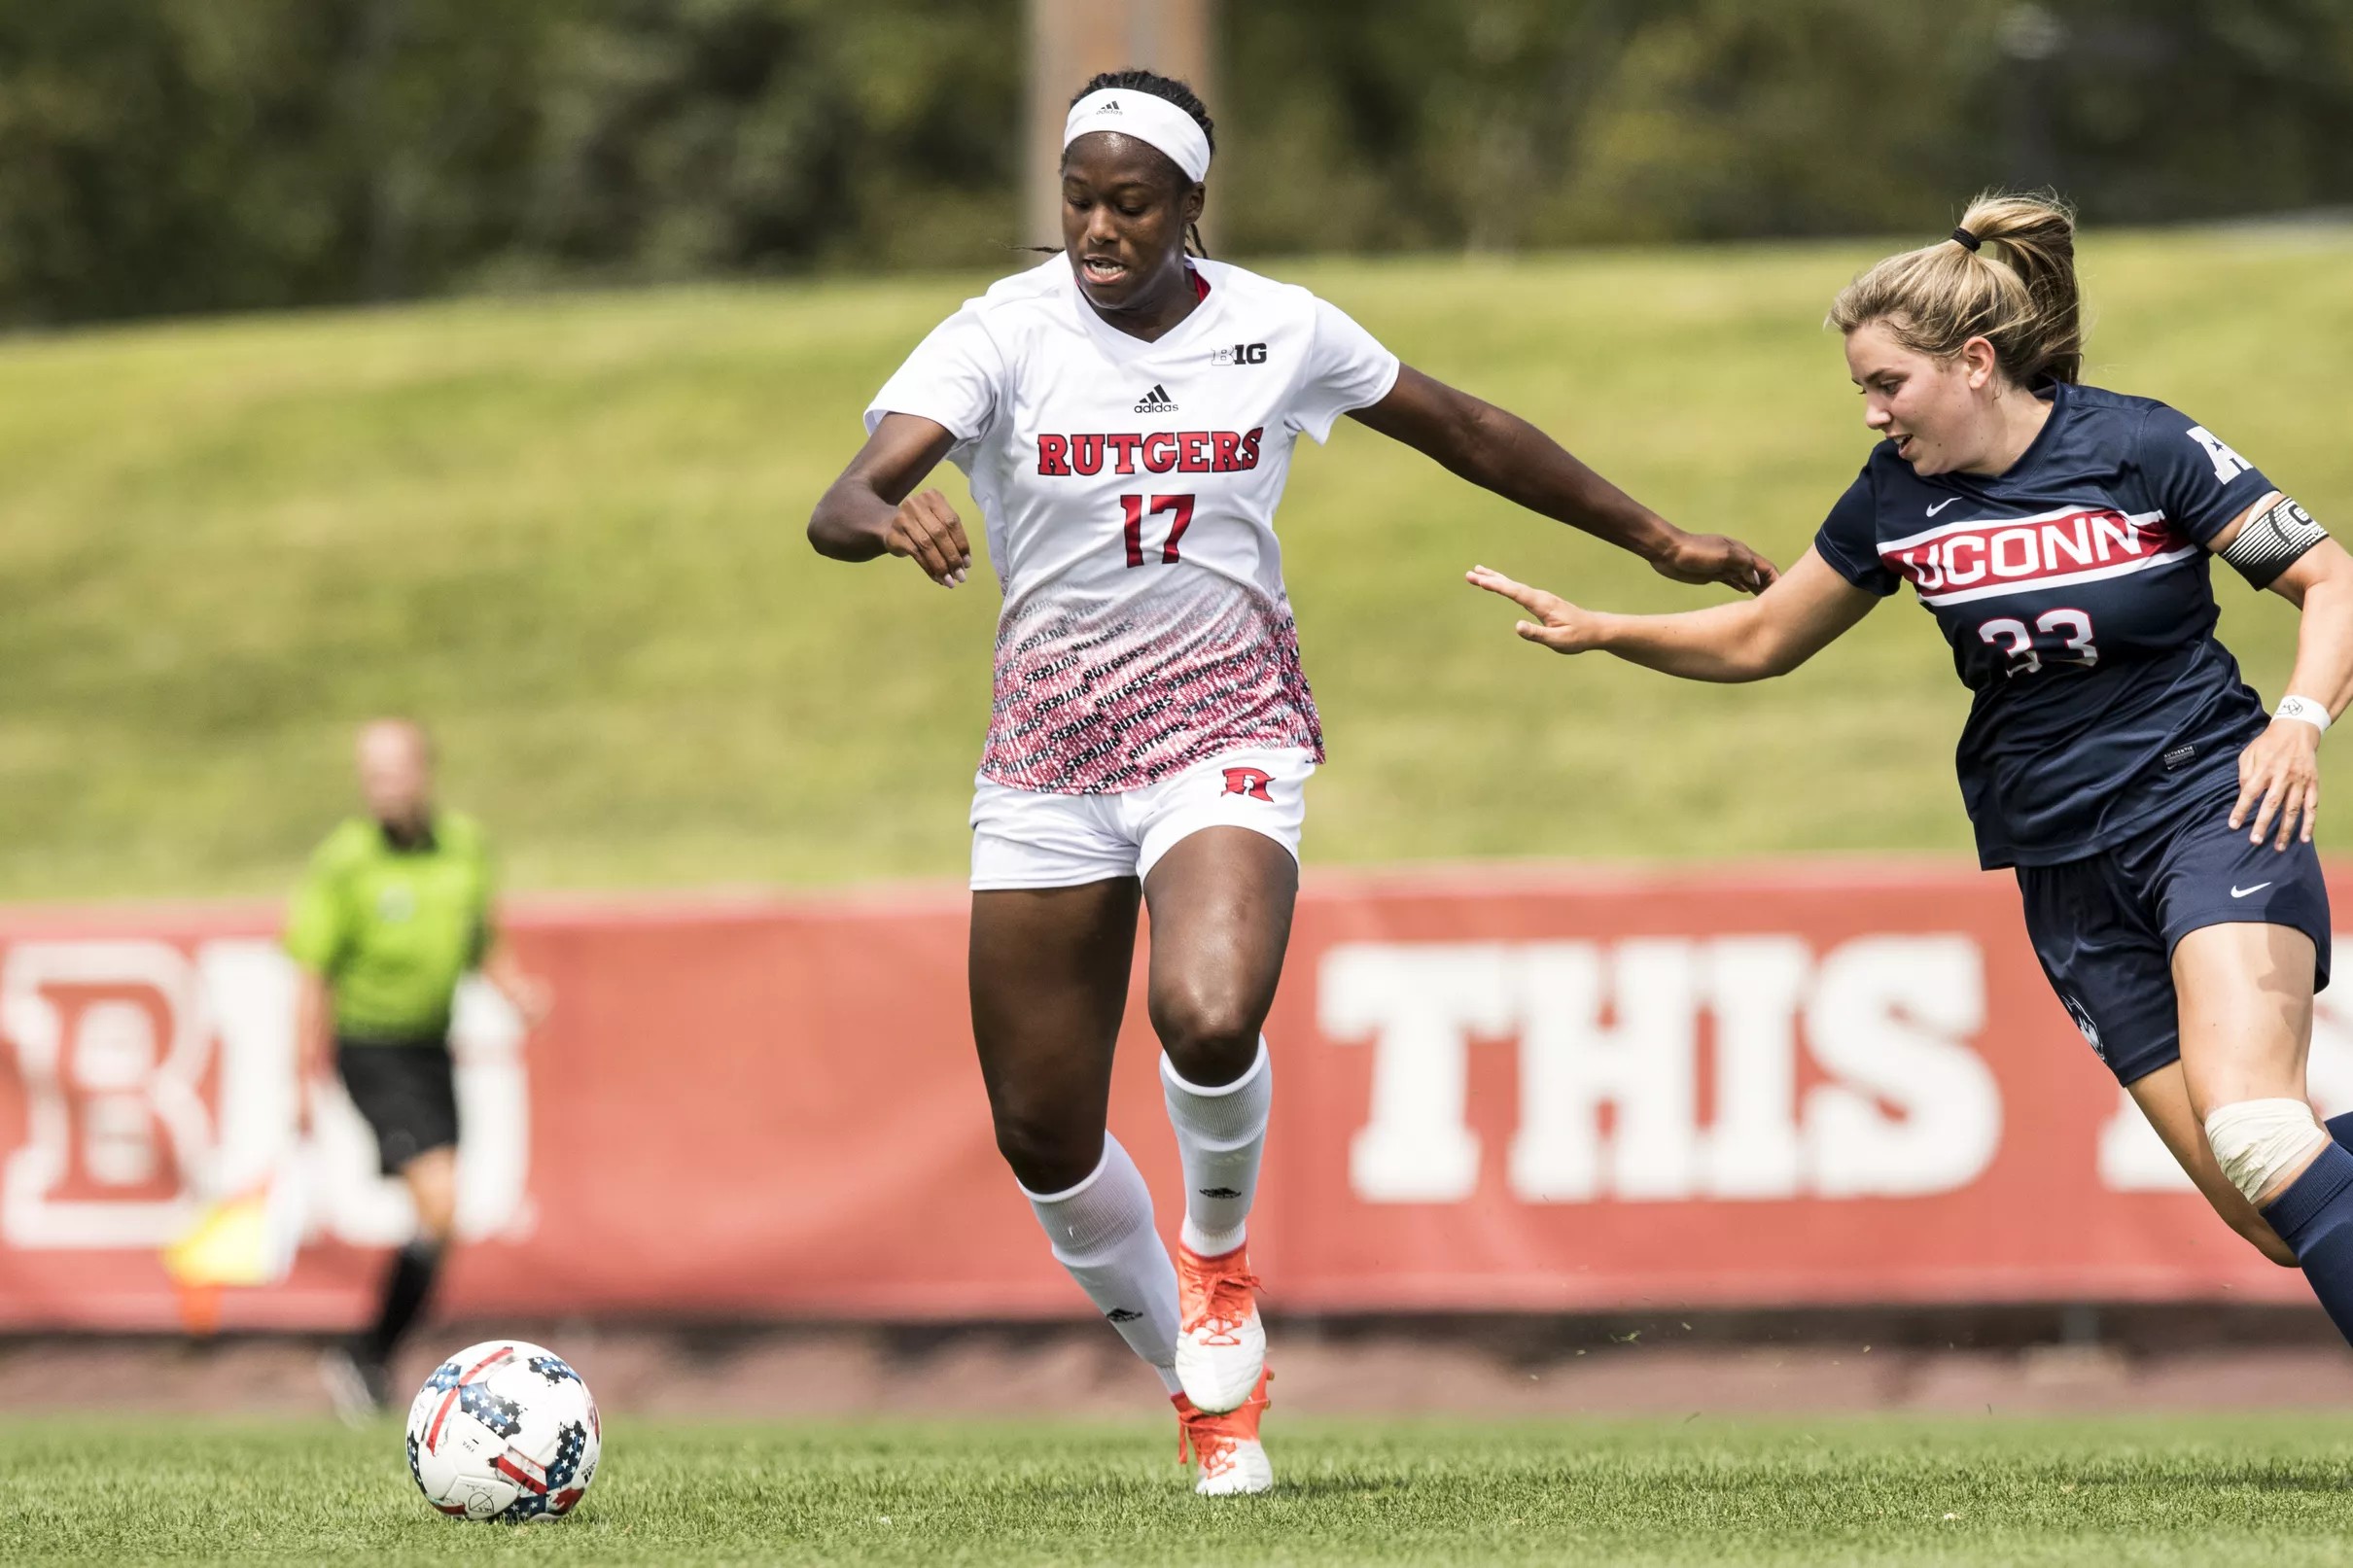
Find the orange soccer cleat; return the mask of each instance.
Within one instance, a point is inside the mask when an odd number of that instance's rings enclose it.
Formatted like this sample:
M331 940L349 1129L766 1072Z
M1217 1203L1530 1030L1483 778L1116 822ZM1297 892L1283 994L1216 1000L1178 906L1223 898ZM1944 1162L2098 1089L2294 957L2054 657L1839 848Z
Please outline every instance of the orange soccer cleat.
M1174 1252L1178 1284L1179 1326L1174 1370L1185 1394L1198 1410L1218 1414L1241 1407L1260 1384L1267 1341L1254 1300L1260 1281L1249 1272L1246 1247L1207 1258L1179 1243Z
M1231 1411L1219 1413L1202 1411L1182 1392L1171 1396L1179 1419L1179 1461L1185 1459L1188 1447L1200 1466L1194 1490L1201 1495L1235 1495L1269 1491L1274 1481L1271 1465L1258 1436L1261 1416L1270 1402L1267 1390L1272 1371L1262 1370L1249 1396Z

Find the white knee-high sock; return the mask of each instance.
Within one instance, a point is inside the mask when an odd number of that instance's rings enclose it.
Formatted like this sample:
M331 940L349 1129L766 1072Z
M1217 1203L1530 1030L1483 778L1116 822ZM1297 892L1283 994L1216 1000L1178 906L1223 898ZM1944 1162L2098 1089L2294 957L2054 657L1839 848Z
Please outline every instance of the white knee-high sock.
M1186 1211L1179 1236L1184 1245L1202 1256L1218 1257L1243 1245L1259 1171L1272 1097L1272 1058L1261 1035L1256 1058L1244 1075L1227 1085L1205 1089L1184 1081L1164 1052L1160 1064L1167 1109L1179 1148L1186 1184Z
M1064 1192L1044 1196L1024 1190L1058 1260L1137 1354L1156 1369L1170 1393L1179 1388L1174 1370L1178 1322L1178 1295L1173 1260L1154 1228L1152 1199L1141 1173L1123 1147L1106 1132L1102 1162L1089 1176Z

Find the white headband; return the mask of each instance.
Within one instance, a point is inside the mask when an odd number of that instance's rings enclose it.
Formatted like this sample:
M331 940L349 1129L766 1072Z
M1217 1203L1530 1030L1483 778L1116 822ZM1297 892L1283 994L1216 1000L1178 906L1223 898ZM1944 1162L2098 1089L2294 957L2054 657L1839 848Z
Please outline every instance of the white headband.
M1080 136L1101 131L1116 132L1144 142L1167 155L1193 183L1201 183L1209 170L1212 156L1209 141L1198 123L1189 114L1159 96L1132 89L1103 89L1088 95L1072 105L1066 120L1063 142L1065 151Z

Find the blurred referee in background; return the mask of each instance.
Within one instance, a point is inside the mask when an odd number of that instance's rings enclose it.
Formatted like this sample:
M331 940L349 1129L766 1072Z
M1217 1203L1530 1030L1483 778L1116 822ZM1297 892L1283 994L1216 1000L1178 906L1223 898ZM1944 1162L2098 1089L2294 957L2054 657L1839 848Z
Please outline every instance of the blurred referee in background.
M305 1102L331 1062L377 1141L382 1172L403 1178L416 1208L417 1231L390 1261L372 1326L324 1356L321 1368L340 1414L357 1423L387 1407L391 1354L423 1308L452 1234L458 1124L449 1030L456 989L467 971L480 969L533 1027L545 1015L549 993L497 945L491 919L492 879L484 835L474 819L433 804L431 742L418 723L379 718L360 730L356 759L367 815L340 823L315 852L292 906L284 945L302 970L297 1020L298 1072Z

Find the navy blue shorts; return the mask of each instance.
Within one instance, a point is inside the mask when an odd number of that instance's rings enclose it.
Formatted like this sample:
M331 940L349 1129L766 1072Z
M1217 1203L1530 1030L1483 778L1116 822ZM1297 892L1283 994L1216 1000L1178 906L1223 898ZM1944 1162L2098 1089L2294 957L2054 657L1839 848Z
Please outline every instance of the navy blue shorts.
M2127 1084L2179 1059L2178 1004L2169 967L2172 949L2190 931L2214 924L2247 923L2284 925L2306 933L2316 947L2315 992L2327 986L2331 958L2329 900L2313 846L2294 841L2285 852L2248 842L2249 827L2229 827L2234 785L2099 854L2053 865L2016 868L2029 935L2048 980L2087 1039L2121 1083Z

